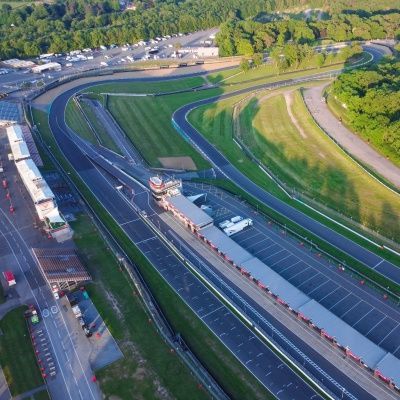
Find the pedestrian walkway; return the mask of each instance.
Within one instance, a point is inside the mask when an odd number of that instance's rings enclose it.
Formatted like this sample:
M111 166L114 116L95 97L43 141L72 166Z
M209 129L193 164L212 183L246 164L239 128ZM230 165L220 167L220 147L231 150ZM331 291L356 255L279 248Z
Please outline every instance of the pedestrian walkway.
M369 166L379 174L400 189L400 168L395 165L377 152L367 143L340 123L340 122L330 111L326 102L322 101L322 95L327 83L304 90L304 100L313 117L322 129L350 154L363 163Z

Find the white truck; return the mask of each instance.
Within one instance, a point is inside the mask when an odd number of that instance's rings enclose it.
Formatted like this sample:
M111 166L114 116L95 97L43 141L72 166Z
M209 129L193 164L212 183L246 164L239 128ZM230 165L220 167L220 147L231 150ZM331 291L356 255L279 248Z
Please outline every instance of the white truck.
M242 220L232 225L225 228L224 229L225 234L228 236L230 236L236 233L240 232L245 228L249 226L253 225L253 223L252 219L248 218L244 219L242 219Z
M219 222L219 226L222 230L223 229L230 227L239 222L243 220L243 217L239 216L234 216L236 217L233 217L229 220L225 220L220 223Z
M72 310L74 314L77 319L81 317L82 317L82 315L79 305L74 305L72 308Z

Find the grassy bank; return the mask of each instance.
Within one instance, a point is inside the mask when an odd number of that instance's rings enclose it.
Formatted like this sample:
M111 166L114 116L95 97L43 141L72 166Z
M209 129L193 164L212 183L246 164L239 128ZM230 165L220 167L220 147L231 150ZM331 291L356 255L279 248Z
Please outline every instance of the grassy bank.
M156 93L174 91L182 90L197 87L203 85L205 82L202 77L192 77L188 78L179 78L163 81L159 81L139 82L141 80L129 82L118 82L118 79L115 83L109 84L102 84L90 87L90 88L84 91L98 94L103 93L135 93L139 94L148 93Z
M234 399L267 399L266 391L259 383L231 354L222 344L179 298L153 268L101 206L71 168L58 149L47 123L47 115L40 111L35 111L35 121L39 122L42 136L48 145L51 145L53 152L65 170L70 171L70 176L86 199L104 224L118 241L130 258L136 263L149 286L153 289L153 293L172 326L179 332L192 350L217 380ZM189 392L191 398L197 398L204 397L204 392L191 385L192 379L186 369L175 377L176 371L167 366L162 375L157 363L151 358L154 352L150 345L149 362L165 385L176 398L186 399ZM125 275L120 271L115 271L107 262L104 268L99 268L96 275L105 272L107 276L102 284L113 285L109 291L122 305L126 305L127 309L123 315L133 316L130 319L135 326L130 328L140 329L134 318L135 312L131 307L131 303L135 299L132 289L128 286ZM96 305L102 313L104 319L119 339L117 332L121 326L118 320L112 299L108 302L100 292L96 293L100 283L92 286L90 290ZM133 382L121 374L121 370L117 368L112 374L116 381L106 379L105 386L105 392L128 390L127 388L119 388L118 379L122 379L124 384L129 385L130 390L136 390ZM170 357L169 362L174 364L179 362L167 347L165 357ZM100 371L100 379L108 374L108 370ZM147 392L145 398L154 398L154 394ZM87 240L88 233L82 233L82 239ZM149 330L148 322L145 322L145 332ZM169 382L176 382L177 386L170 387ZM94 244L91 251L98 251Z
M375 180L360 167L317 127L303 102L300 91L292 92L267 98L264 91L243 106L239 115L239 135L255 156L288 186L288 190L302 193L333 210L390 239L400 238L400 197Z
M210 165L184 138L179 135L173 127L171 121L172 114L176 109L185 104L196 99L208 97L214 94L218 94L218 90L215 89L211 91L203 91L192 93L184 93L161 96L131 97L115 96L110 96L108 100L108 106L109 110L117 122L121 127L150 166L155 167L162 167L158 157L190 157L193 161L197 169L208 169ZM179 169L179 160L177 160L177 168Z
M24 316L24 311L28 308L24 306L13 310L6 314L0 322L0 329L2 333L0 336L0 364L3 371L12 396L15 396L36 388L44 384L35 356Z
M96 137L90 127L74 100L71 98L68 102L66 109L65 118L68 126L79 135L84 139L88 141L93 144L98 144Z
M84 100L80 101L80 105L85 115L89 120L91 124L97 135L97 139L98 139L101 145L117 153L121 154L121 151L116 144L112 138L108 133L106 128L101 123L97 117L95 112L90 104L86 103Z

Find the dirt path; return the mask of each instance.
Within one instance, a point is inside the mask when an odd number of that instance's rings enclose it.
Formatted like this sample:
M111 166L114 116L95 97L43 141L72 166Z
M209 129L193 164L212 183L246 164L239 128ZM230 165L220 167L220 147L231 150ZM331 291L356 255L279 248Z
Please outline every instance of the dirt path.
M305 90L304 95L305 102L312 115L318 124L322 127L324 131L344 148L348 152L363 163L369 166L379 174L399 188L400 188L400 168L395 165L377 152L367 143L340 123L337 119L331 112L325 102L321 101L323 91L327 84L325 84L314 87Z
M284 96L286 104L287 111L292 123L296 128L300 135L305 139L307 139L307 135L296 119L292 112L293 95L293 91L288 91L290 92L284 92Z

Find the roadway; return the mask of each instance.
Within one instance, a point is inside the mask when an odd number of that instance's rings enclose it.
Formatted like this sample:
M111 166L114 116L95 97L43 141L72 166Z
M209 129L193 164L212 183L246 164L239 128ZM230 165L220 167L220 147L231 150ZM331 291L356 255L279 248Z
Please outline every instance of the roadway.
M112 166L98 156L92 146L85 146L83 142L71 134L65 123L62 110L68 97L68 93L56 99L51 109L62 111L50 114L50 125L63 152L90 189L131 239L146 255L164 278L197 314L223 342L264 385L281 398L289 394L287 388L292 386L294 382L301 387L305 383L299 383L295 375L290 374L282 381L277 381L272 372L285 368L281 361L260 363L265 354L272 357L270 350L264 346L256 353L243 338L242 334L233 336L230 331L240 332L239 325L232 326L234 320L227 310L215 316L211 321L204 319L204 310L210 308L209 304L216 304L214 299L209 298L208 291L202 284L201 289L191 292L200 283L195 278L196 286L191 281L194 277L183 264L178 262L165 246L140 219L133 209L128 207L126 202L122 201L114 185L110 184L88 159L82 155L82 151L89 154L91 158L125 182L138 194L144 190L128 177L114 170ZM310 347L304 343L285 327L263 311L263 329L267 330L270 326L278 324L278 331L282 336L280 343L300 365L304 365L314 376L318 376L326 386L340 397L343 391L344 398L352 399L357 398L367 399L374 398ZM252 317L260 321L256 313L259 308L251 298L242 293L238 296L245 302L247 310L254 310ZM151 215L153 211L146 197L140 201L140 196L136 196L140 208L145 210ZM301 390L297 387L296 398L309 398ZM258 362L251 363L255 355L260 354ZM232 285L225 281L225 290ZM287 345L288 338L293 345ZM232 297L232 292L228 292L228 297ZM212 309L207 312L218 313ZM275 334L276 341L280 335ZM245 326L240 324L240 330ZM257 347L261 344L257 340ZM253 339L254 335L248 337Z
M24 285L25 295L29 298L27 303L37 305L40 311L46 334L46 337L49 341L48 346L55 358L56 370L56 377L49 376L46 380L50 393L58 399L63 400L96 400L102 398L98 385L91 380L93 373L88 359L82 359L77 352L75 338L71 337L70 331L59 307L40 274L22 232L15 224L12 217L0 208L1 222L0 230L1 234L2 252L8 252L13 259L16 273L20 280L18 285Z
M188 137L195 147L201 151L212 163L221 174L258 200L271 208L275 211L291 220L321 239L357 260L397 283L400 284L400 269L391 263L379 256L333 230L318 222L259 187L229 162L229 160L204 138L202 134L191 125L187 118L188 114L193 110L201 106L208 105L233 96L264 88L272 87L277 84L271 84L267 85L259 85L252 88L248 88L191 103L180 108L173 115L173 121L180 131ZM377 59L382 55L376 48L367 47L368 51ZM298 79L292 79L285 82L294 84L301 81Z
M263 385L280 399L316 399L321 398L306 383L291 370L248 328L207 289L186 267L166 246L140 218L134 208L129 206L112 184L105 178L101 172L82 152L81 142L76 143L71 139L63 117L63 108L58 102L64 98L60 96L53 104L52 109L61 110L61 120L58 113L51 113L49 122L58 143L64 154L92 192L132 241L136 244L166 281L197 315L214 333L229 350L244 364L256 354L258 362L247 366L251 373L261 381ZM135 188L137 192L143 189L139 186ZM240 353L233 352L239 348L241 349ZM84 151L90 151L88 146ZM233 333L227 334L228 330Z
M103 184L98 183L105 179L101 174L87 158L83 156L80 149L70 140L64 117L64 109L69 97L76 92L92 85L89 83L72 89L59 96L52 104L49 120L52 130L61 149L74 167L109 212L118 219L122 217L125 223L132 220L131 210L127 210L123 204L118 204L117 197L115 190L110 184L108 188ZM322 225L315 222L308 217L265 192L251 182L238 171L199 134L186 120L186 114L195 107L240 93L269 87L269 85L260 85L255 88L248 89L191 104L180 109L174 115L174 120L200 149L210 158L221 173L243 186L247 190L284 213L296 221L301 217L310 231L326 233L326 229L332 235L332 239L336 240L335 233ZM375 265L383 260L339 235L344 243L347 252L351 254L357 249L355 253L359 258ZM361 389L351 381L347 387L351 388L351 392L356 392ZM125 228L128 235L132 238L138 230ZM369 394L363 392L360 398L372 398ZM156 255L154 259L155 265L160 259L160 255ZM341 373L335 369L333 376L337 377ZM160 80L156 78L150 79L140 79L143 81ZM296 83L296 80L288 80L287 83Z

